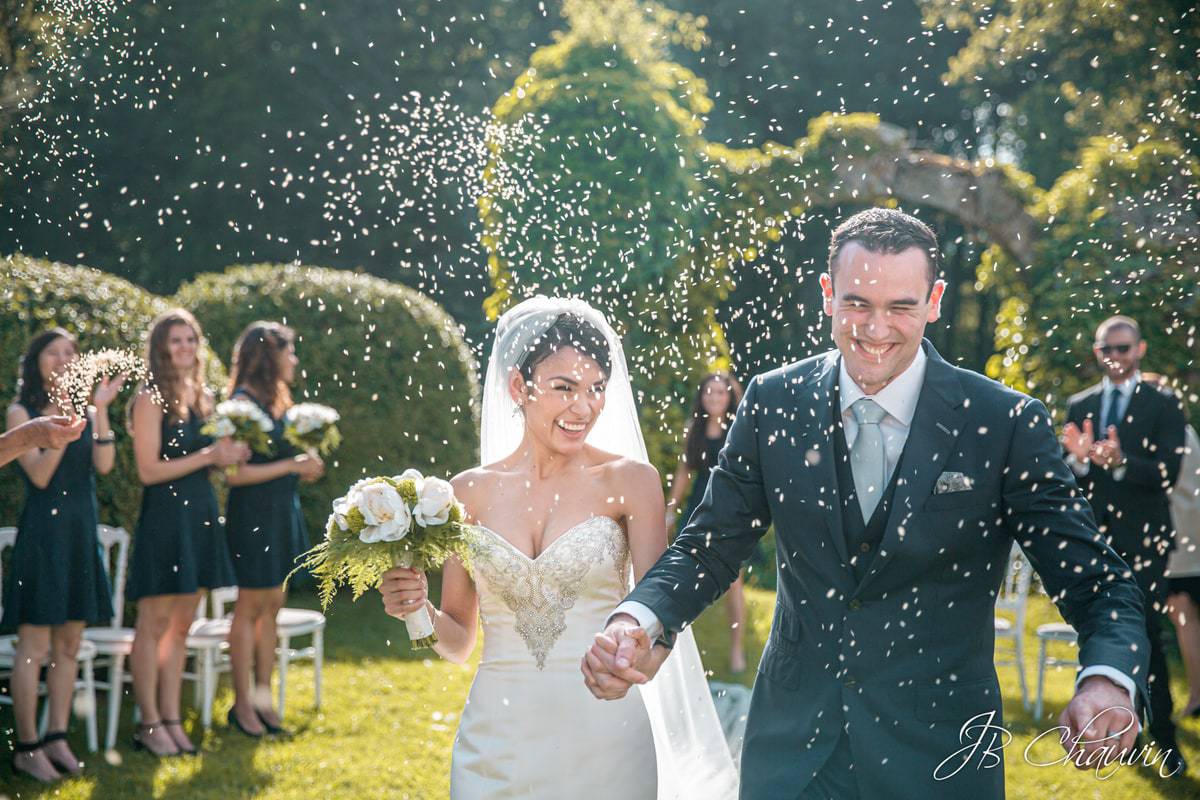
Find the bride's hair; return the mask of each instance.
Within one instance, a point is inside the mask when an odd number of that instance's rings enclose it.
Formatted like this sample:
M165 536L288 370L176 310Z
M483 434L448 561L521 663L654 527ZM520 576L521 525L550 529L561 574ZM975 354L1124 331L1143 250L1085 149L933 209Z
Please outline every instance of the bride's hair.
M532 383L534 371L537 365L565 347L571 347L596 361L605 376L610 378L612 369L611 352L606 338L602 331L579 315L570 312L559 315L551 325L531 342L518 368L526 383Z

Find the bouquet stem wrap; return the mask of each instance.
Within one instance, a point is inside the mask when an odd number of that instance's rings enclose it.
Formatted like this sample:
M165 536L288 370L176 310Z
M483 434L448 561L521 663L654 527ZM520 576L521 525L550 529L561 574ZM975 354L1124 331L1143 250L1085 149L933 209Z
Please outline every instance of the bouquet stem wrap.
M426 606L422 607L404 617L405 627L410 640L411 646L413 650L431 648L438 640L432 619ZM396 557L395 566L407 568L412 568L413 558L407 552Z

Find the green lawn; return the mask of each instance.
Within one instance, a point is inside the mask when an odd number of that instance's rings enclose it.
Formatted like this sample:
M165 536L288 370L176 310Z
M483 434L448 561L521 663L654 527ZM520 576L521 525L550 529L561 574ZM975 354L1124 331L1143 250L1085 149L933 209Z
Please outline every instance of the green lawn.
M0 797L117 800L154 797L225 800L246 797L286 799L337 797L370 798L439 798L447 795L450 748L457 719L472 678L472 668L414 656L407 649L402 626L385 616L375 596L355 603L341 596L329 613L324 708L312 711L312 667L302 663L291 670L287 723L296 730L290 740L256 742L226 729L222 721L232 699L226 677L217 698L215 716L220 722L203 740L204 754L196 759L175 758L160 762L129 749L130 705L127 701L118 748L121 764L106 764L101 756L88 756L87 776L46 789L12 775L7 748L0 752ZM1047 800L1052 798L1132 800L1200 797L1200 780L1189 778L1162 791L1148 770L1124 769L1106 782L1068 767L1031 767L1021 757L1031 738L1049 726L1071 694L1072 672L1064 669L1048 678L1048 718L1038 726L1021 708L1014 668L1004 666L999 672L1006 696L1006 722L1015 739L1005 752L1009 799ZM721 603L698 622L697 631L707 662L719 680L728 680L725 608ZM769 630L773 597L768 591L750 590L747 641L754 664ZM1182 746L1195 768L1200 773L1200 721L1190 721L1181 731ZM1044 597L1034 597L1029 628L1057 618L1057 613ZM0 728L6 741L12 737L12 709L0 705ZM76 721L72 731L73 747L85 756L82 725ZM198 714L189 709L187 725L192 734L198 731ZM314 599L297 593L290 603L313 606ZM1183 682L1176 677L1176 699L1183 698ZM1030 636L1029 654L1037 653ZM751 682L752 669L741 680Z

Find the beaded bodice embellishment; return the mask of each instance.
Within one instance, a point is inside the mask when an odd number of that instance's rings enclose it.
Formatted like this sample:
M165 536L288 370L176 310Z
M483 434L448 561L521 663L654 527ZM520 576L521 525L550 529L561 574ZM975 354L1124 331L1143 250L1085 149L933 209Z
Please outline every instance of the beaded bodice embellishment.
M483 526L473 545L473 568L499 596L514 616L516 631L534 656L539 670L544 669L547 656L567 626L566 614L574 605L589 573L594 568L614 569L619 586L627 589L629 585L629 549L624 531L613 518L605 516L596 516L577 524L554 540L542 553L532 559L494 531Z

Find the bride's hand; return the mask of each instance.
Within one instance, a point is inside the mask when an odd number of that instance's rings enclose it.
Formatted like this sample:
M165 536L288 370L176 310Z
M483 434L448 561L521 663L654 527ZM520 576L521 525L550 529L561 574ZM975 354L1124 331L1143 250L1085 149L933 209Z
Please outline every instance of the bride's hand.
M603 633L597 634L593 645L584 656L581 666L587 687L598 699L618 699L625 696L632 685L646 683L655 675L669 651L664 648L655 648L643 628L617 616Z
M379 590L382 596L385 612L394 617L401 619L422 607L428 600L428 582L425 573L419 570L401 567L396 567L384 573Z

